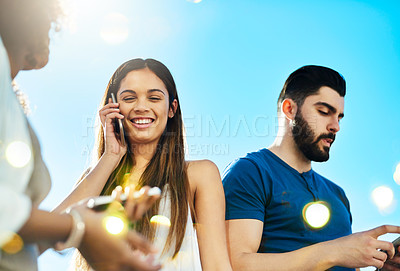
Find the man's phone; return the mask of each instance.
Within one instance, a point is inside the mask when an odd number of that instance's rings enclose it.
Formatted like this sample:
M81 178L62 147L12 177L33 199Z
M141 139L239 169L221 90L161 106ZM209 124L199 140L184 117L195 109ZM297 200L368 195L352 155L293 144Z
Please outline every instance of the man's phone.
M97 196L99 197L91 198L87 203L87 207L96 211L102 211L106 210L111 203L115 201L115 199L111 196ZM162 195L161 194L161 189L157 187L153 187L148 190L147 195L148 196ZM120 197L122 205L126 204L127 197L124 193ZM133 195L135 199L135 197L140 197L141 193L139 191L135 191Z
M121 144L124 146L126 145L125 139L125 135L123 126L122 121L121 119L114 119L114 130L117 137L119 136ZM116 103L116 99L114 93L111 93L112 102L115 103Z
M395 253L398 253L398 248L400 245L400 237L399 237L392 242L395 249ZM387 269L375 269L378 271L384 271ZM400 266L398 266L399 267L400 269Z
M392 242L395 248L397 254L397 250L400 245L400 237L396 239Z

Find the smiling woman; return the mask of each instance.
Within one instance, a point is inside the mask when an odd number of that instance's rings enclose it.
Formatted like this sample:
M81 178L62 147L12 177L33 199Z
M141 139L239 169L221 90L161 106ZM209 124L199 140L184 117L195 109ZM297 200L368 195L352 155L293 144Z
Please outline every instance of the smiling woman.
M108 195L119 186L123 188L140 188L144 186L156 186L162 189L162 196L152 209L145 213L142 219L132 224L135 229L150 239L159 250L156 258L162 263L164 271L231 270L226 244L225 225L224 221L225 205L222 185L218 169L212 161L185 161L185 155L183 133L183 123L179 100L174 80L167 67L160 62L153 59L133 59L122 64L112 76L102 100L99 116L102 124L98 137L97 148L98 155L95 166L84 176L75 189L62 205L67 205L85 198L100 195ZM119 139L119 132L113 124L118 119L123 120L126 146ZM77 270L87 270L88 266L77 256ZM112 102L111 95L117 96L117 103ZM125 210L129 213L128 206Z
M126 76L121 82L117 93L120 112L124 117L124 125L127 135L135 146L141 146L136 143L143 143L151 141L156 145L158 140L166 126L168 118L172 118L176 112L177 106L177 100L173 99L170 108L169 103L169 94L162 80L153 73L148 67L144 69L131 71Z

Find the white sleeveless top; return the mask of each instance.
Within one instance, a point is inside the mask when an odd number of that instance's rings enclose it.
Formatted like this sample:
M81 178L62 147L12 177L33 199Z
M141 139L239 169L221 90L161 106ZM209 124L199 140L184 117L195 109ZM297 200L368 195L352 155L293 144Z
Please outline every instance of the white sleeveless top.
M162 265L161 271L202 271L196 230L193 225L190 209L188 207L188 215L185 233L183 241L180 250L175 258L171 259L174 253L175 244L174 240L169 250L163 253L163 249L165 245L169 230L169 226L164 222L170 222L171 216L171 206L168 185L166 185L162 194L158 212L158 216L161 217L160 221L165 223L157 223L158 226L156 230L153 244L159 251L155 258L156 258L155 262ZM88 267L87 262L79 260L82 266L77 266L73 264L70 265L69 271L85 271L87 270L94 271L92 268ZM76 258L78 254L76 249L74 257L72 258Z
M172 259L175 246L174 240L170 249L166 252L162 253L165 245L169 230L169 226L165 225L165 223L158 223L153 244L160 251L156 258L159 259L159 263L163 265L162 271L200 271L202 270L198 245L197 234L193 224L190 208L188 208L188 216L184 238L180 250L174 259ZM168 222L171 218L171 206L168 186L165 186L160 202L158 214ZM165 216L168 220L164 218Z

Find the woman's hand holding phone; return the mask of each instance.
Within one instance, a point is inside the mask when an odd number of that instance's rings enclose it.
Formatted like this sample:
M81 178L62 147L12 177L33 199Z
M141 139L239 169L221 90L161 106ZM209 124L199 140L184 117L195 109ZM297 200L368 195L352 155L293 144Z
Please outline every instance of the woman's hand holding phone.
M117 138L115 126L113 125L114 119L124 120L124 116L120 113L119 104L112 102L111 97L108 102L104 107L99 110L99 115L103 129L105 138L105 150L104 155L111 155L115 156L115 155L119 158L118 162L123 156L127 150L127 145L122 143L119 137Z

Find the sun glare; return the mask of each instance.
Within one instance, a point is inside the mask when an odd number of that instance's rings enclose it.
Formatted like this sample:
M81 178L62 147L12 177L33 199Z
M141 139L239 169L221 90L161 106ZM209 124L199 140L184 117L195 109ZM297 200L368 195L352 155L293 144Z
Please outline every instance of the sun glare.
M171 226L171 222L170 221L167 217L160 215L154 215L152 218L151 216L150 223L154 224L161 225L169 227Z
M400 184L400 162L397 166L395 171L393 175L394 180L399 186Z
M100 33L101 38L107 43L115 45L120 44L127 40L129 33L129 24L128 26L129 21L127 17L120 13L114 12L110 13L104 17L103 24Z
M14 141L7 146L6 151L6 158L9 163L10 164L14 167L19 168L26 166L29 162L31 158L32 155L30 147L24 142L20 141Z
M5 244L1 247L2 250L9 254L15 254L22 250L23 246L24 248L24 243L22 239L18 234L14 233L12 234L12 238Z
M105 218L104 219L104 225L106 230L111 234L116 235L122 233L125 228L125 222L119 217L113 216L109 216Z
M62 28L67 30L71 33L74 34L78 32L79 26L82 28L81 22L83 21L87 22L93 20L99 11L98 9L99 5L96 0L60 0L61 7L65 15L62 22Z
M313 202L306 205L303 210L303 217L307 224L316 229L324 227L329 221L330 219L330 211L329 209L324 202Z
M371 196L374 203L378 208L382 210L388 208L393 204L394 196L392 189L386 186L379 186L373 190Z

